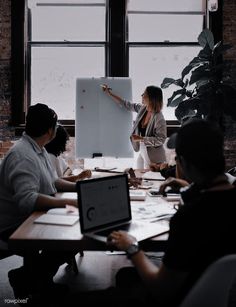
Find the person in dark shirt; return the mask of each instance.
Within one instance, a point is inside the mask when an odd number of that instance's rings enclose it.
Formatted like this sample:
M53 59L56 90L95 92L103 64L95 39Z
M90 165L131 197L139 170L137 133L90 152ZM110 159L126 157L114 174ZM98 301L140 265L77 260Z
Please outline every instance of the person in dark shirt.
M145 254L139 247L136 239L125 232L121 231L112 232L108 238L108 246L126 252L134 267L121 269L119 276L119 282L127 285L130 279L130 286L126 289L130 289L134 284L143 286L137 287L136 300L150 306L177 306L185 296L202 273L212 262L225 255L236 252L234 241L236 226L236 206L232 200L236 198L236 187L229 183L225 172L225 162L223 152L223 136L217 126L207 120L193 119L180 128L175 138L176 157L187 179L191 184L182 194L183 204L172 218L170 222L170 230L166 250L161 265L157 266L147 258ZM128 301L129 290L125 290L123 298L119 291L119 306Z

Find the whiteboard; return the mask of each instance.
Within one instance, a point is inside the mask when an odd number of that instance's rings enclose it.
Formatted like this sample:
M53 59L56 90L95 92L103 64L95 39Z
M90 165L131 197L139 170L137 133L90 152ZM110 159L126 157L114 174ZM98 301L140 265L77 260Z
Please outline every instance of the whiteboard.
M75 131L75 152L77 158L92 158L98 154L104 157L127 158L133 157L133 149L130 141L130 137L132 130L132 123L133 119L132 112L128 111L123 107L118 104L109 96L103 91L101 85L106 84L110 87L115 94L127 100L132 101L132 83L130 78L120 77L114 78L80 78L76 79L76 108Z

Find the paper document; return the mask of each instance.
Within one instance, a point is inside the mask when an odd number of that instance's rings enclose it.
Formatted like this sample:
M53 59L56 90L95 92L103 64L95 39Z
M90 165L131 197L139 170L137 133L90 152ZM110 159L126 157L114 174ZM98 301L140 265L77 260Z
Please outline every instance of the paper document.
M145 220L151 222L156 219L160 217L170 216L175 214L176 212L172 205L161 199L158 199L158 202L142 203L138 204L138 203L133 204L132 207L132 215L133 219L138 220Z
M68 216L77 216L79 215L78 210L78 208L71 206L68 205L64 208L53 208L49 210L48 210L46 214L65 215Z
M143 179L154 180L159 180L163 181L166 179L159 173L161 172L155 172L149 171L145 173L142 176Z

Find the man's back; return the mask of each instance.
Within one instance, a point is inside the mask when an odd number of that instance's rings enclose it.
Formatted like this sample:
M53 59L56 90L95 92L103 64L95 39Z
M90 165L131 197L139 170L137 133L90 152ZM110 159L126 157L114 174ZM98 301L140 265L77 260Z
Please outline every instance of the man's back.
M236 194L236 188L233 187L227 190L209 191L202 191L191 196L185 197L185 204L179 210L171 220L170 225L170 234L167 249L163 261L166 266L173 269L190 273L187 281L180 296L185 294L208 265L222 256L232 253L236 253L236 245L234 244L236 228L236 208L235 204Z

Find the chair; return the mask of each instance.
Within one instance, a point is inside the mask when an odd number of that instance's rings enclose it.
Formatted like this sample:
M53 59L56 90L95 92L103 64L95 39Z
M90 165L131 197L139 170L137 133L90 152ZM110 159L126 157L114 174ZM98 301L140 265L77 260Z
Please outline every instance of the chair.
M233 255L228 255L221 258L209 266L193 287L182 302L179 307L227 307L228 305L229 294L232 286L235 280L236 274L236 254L231 254Z

